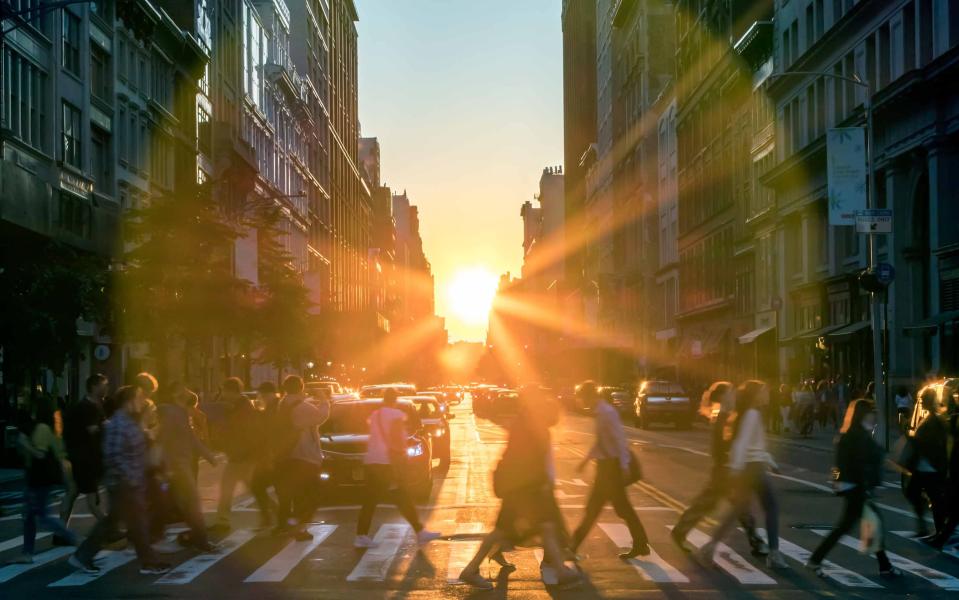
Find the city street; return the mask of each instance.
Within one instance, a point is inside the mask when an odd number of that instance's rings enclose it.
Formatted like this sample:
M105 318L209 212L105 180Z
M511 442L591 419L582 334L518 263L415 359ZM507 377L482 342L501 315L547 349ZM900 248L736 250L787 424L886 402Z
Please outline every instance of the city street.
M497 582L494 592L474 591L454 580L476 548L480 533L490 530L500 503L491 491L491 473L505 444L504 430L484 420L474 418L468 401L454 409L452 462L448 473L438 473L431 500L420 509L428 528L441 531L444 537L418 553L410 530L391 506L378 509L372 533L379 545L363 553L352 548L357 508L355 491L331 500L316 513L313 542L299 542L254 531L258 516L251 498L241 493L234 504L234 527L216 554L198 555L187 550L166 557L175 568L163 577L140 576L131 550L102 552L99 561L102 571L95 578L76 573L66 562L71 548L51 548L49 535L41 537L35 564L0 566L0 590L4 598L127 598L131 597L230 598L308 597L328 599L357 598L507 597L514 598L630 598L663 593L672 596L792 597L834 595L845 597L941 597L959 591L959 551L941 555L908 538L914 522L898 489L885 489L880 499L889 532L887 546L894 563L906 573L900 580L880 580L873 558L859 554L856 538L832 552L824 580L801 566L820 538L818 530L827 528L837 516L841 504L825 487L833 457L825 441L780 440L772 444L782 473L774 476L781 504L782 551L790 560L791 570L773 571L751 556L744 538L735 532L719 555L720 570L711 573L685 556L669 541L668 529L705 480L709 464L707 431L701 425L685 433L662 428L646 432L627 427L629 436L644 464L645 480L631 487L631 498L649 534L653 555L627 564L615 557L629 541L625 527L608 507L579 551L589 582L579 589L549 592L540 580L536 550L521 548L507 555L518 567L515 573L499 575L497 565L484 564L482 571ZM575 470L593 440L591 418L574 415L565 417L553 433L558 480L556 494L569 526L574 528L581 515L592 473L577 474ZM0 520L0 559L12 560L20 546L20 518L9 515ZM200 473L207 520L211 522L217 495L216 472L206 468ZM84 532L92 522L88 516L72 521L74 527ZM892 488L895 478L890 474L885 478Z

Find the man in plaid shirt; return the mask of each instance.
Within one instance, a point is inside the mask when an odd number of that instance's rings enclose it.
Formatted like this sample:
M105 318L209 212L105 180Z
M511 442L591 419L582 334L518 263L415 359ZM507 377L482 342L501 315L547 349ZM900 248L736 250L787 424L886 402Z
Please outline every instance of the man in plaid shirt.
M110 532L115 530L118 521L126 522L128 538L134 546L141 565L140 574L160 574L170 570L170 565L159 562L155 551L150 545L147 522L146 487L146 438L140 423L139 414L144 402L144 394L139 387L125 386L116 391L116 413L105 423L103 443L105 479L110 499L108 516L97 523L90 535L69 560L71 565L88 573L98 573L99 569L92 561L102 547Z

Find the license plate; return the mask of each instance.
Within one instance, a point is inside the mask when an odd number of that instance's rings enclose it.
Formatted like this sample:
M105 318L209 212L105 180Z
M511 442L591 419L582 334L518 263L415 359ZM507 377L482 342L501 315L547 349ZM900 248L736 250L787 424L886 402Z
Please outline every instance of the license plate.
M365 473L363 467L354 467L352 470L352 479L355 481L363 481L365 477Z

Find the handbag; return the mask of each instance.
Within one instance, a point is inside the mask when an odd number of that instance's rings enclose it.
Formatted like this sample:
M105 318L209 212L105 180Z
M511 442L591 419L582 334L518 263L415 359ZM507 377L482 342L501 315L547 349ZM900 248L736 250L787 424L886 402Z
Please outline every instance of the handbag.
M869 555L876 553L881 549L882 531L882 524L878 515L869 503L866 503L863 508L863 512L860 522L860 552Z
M634 451L630 448L627 469L623 483L625 487L641 481L643 477L642 467L638 457Z
M26 476L27 485L34 488L53 486L63 483L63 475L61 462L57 457L52 448L47 448L42 458L33 458L27 471Z

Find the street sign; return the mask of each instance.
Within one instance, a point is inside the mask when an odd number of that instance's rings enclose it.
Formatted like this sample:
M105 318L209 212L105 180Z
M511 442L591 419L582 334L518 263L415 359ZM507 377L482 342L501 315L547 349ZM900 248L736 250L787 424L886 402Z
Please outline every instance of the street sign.
M892 227L893 213L892 209L872 209L866 210L856 211L856 229L858 233L875 234L885 234L892 233Z
M876 276L879 282L887 286L895 279L895 270L892 264L886 263L879 263L876 267Z
M105 361L109 358L111 353L109 346L101 344L96 346L95 346L93 354L95 359L99 361Z

